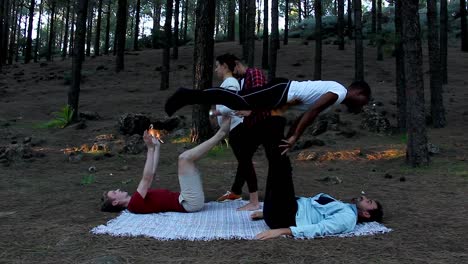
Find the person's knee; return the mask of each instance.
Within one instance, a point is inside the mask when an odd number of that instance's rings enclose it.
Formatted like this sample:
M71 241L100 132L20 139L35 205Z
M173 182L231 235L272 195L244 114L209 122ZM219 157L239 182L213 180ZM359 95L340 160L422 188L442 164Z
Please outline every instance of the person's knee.
M202 193L193 197L188 198L185 202L187 203L186 210L189 212L197 212L203 209L205 199L203 191Z

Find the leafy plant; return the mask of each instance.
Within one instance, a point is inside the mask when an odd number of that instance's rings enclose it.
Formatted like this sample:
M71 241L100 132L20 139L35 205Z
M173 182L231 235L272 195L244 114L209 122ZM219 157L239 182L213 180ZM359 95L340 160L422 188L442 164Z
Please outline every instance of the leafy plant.
M46 128L63 128L70 124L72 121L72 119L74 111L71 106L67 105L66 106L62 108L60 112L55 112L52 114L56 117L54 119L42 125L41 126L41 127Z
M87 185L91 184L95 182L95 178L93 174L87 174L86 176L85 174L81 180L81 185Z

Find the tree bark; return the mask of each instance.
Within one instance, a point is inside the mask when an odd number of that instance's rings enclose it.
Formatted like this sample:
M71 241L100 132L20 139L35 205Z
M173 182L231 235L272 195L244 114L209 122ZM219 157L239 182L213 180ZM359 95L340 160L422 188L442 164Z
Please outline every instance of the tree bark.
M440 59L439 36L439 22L437 12L437 5L436 0L427 0L427 10L428 32L428 49L429 57L430 79L431 103L431 114L433 127L438 128L445 127L446 125L445 110L443 102L442 84L441 63Z
M337 25L338 33L338 49L340 50L344 50L344 0L338 0L338 21Z
M268 0L264 1L263 29L263 38L262 59L262 68L264 69L268 69L269 67L269 31L269 9Z
M118 0L117 20L115 41L116 43L116 72L121 72L124 68L124 54L126 42L127 15L127 8L128 10L127 0Z
M27 41L26 45L25 58L25 62L26 64L30 62L32 58L32 38L33 24L34 12L35 4L35 0L31 0L29 8L29 13L28 30Z
M427 147L427 135L425 123L424 94L422 49L421 44L419 14L419 0L401 0L403 45L405 60L406 91L407 105L407 131L408 137L406 157L407 163L414 167L429 163L429 157Z
M69 31L69 22L70 8L71 8L70 4L70 0L68 0L67 3L66 8L65 27L65 32L63 41L62 54L62 59L65 59L67 55Z
M246 37L247 63L249 67L253 67L254 66L255 50L255 27L256 5L255 1L251 0L248 1L247 12L247 24Z
M90 56L91 52L91 48L92 32L93 18L94 10L94 6L95 0L88 0L89 2L87 19L88 19L87 25L86 48L86 56Z
M297 0L298 12L298 20L300 24L302 21L302 12L303 14L302 9L301 0Z
M448 82L447 61L447 57L448 35L448 19L447 0L441 0L440 5L440 44L441 60L441 64L442 80L443 84L447 84Z
M79 104L80 87L81 77L81 73L82 65L84 58L84 53L86 33L86 20L88 5L88 0L79 0L76 11L77 15L76 30L74 41L75 41L74 45L72 63L72 80L71 85L68 91L68 105L73 109L73 113L72 120L77 122L79 115L78 116Z
M3 0L0 2L0 51L0 72L2 72L3 62L4 62L3 57L3 53L4 49L6 49L3 44L4 36L5 32L4 31L5 19L4 12L6 2Z
M468 41L467 22L467 16L466 1L464 0L459 0L460 4L460 9L461 29L461 47L462 51L467 52L468 50Z
M172 35L171 28L171 24L173 9L173 0L166 0L166 12L165 23L164 27L165 35L163 55L163 60L161 74L161 81L160 90L165 90L169 88L170 61L170 51Z
M284 34L284 38L283 45L288 45L288 41L289 25L289 0L285 0L285 23ZM269 1L267 0L264 2Z
M18 46L17 35L19 39L19 33L21 28L21 24L20 22L22 18L21 7L21 3L17 6L15 1L13 1L11 11L13 12L11 17L12 21L12 27L10 31L11 33L9 39L9 47L7 48L8 52L8 65L11 65L13 63L13 59L18 56ZM19 18L18 20L18 16L19 14Z
M364 81L364 63L362 31L362 23L361 16L362 18L361 5L361 0L354 0L353 4L354 8L355 34L355 81Z
M188 21L188 14L189 4L188 0L185 0L186 7L184 11L184 26L183 35L184 43L188 42L187 41L187 37ZM235 1L234 3L234 12L235 10Z
M242 46L244 44L245 40L245 33L246 17L246 6L245 8L246 2L248 0L239 0L239 14L238 12L239 20L239 42ZM243 51L243 56L245 55Z
M47 61L51 61L52 59L52 53L54 49L55 43L55 18L55 13L56 1L54 0L52 0L51 7L50 21L49 30L48 48L47 57Z
M353 28L352 11L353 9L352 4L352 0L347 0L347 35L349 39L352 39L353 37Z
M376 30L377 36L377 59L378 61L382 61L383 59L383 46L384 42L382 34L382 0L377 0L377 32Z
M11 2L9 0L5 0L2 5L3 9L2 16L3 16L2 37L2 42L0 45L2 48L0 51L0 65L5 64L6 64L7 59L9 39L10 30L10 11L11 5L10 7Z
M157 48L158 46L159 33L160 29L161 9L161 0L154 0L153 3L153 20L152 39L152 45L153 49Z
M271 11L271 21L272 19L271 27L272 25L270 43L269 61L269 65L268 80L270 81L276 77L277 54L278 46L279 33L278 30L278 19L279 15L278 4L278 0L272 0L271 3L272 4Z
M178 59L178 55L179 37L179 12L180 0L175 0L174 21L175 19L174 24L173 49L172 58L174 59Z
M228 30L227 37L228 41L235 41L235 13L236 1L234 0L228 0Z
M322 70L322 1L320 0L315 0L314 2L315 20L315 48L314 71L314 80L321 80Z
M112 0L109 0L108 3L107 7L106 28L106 33L104 47L104 54L107 55L109 54L110 36L110 26L111 8Z
M374 34L376 33L376 25L377 15L376 4L376 0L371 0L371 33Z
M74 44L74 37L75 27L76 21L75 23L75 18L76 10L75 12L76 6L76 4L74 4L73 7L72 17L71 21L70 38L70 47L68 53L70 58L71 57L73 56Z
M98 0L98 11L97 9L98 15L96 23L96 31L94 48L94 52L95 56L99 56L100 54L100 47L101 29L102 11L103 0Z
M406 132L406 85L404 65L404 61L402 27L401 15L402 17L401 2L405 0L395 0L395 42L396 76L396 95L397 117L397 126L400 132Z
M34 62L38 62L38 58L40 45L41 37L41 21L43 9L43 1L41 1L41 3L39 5L39 13L37 27L36 41L34 55Z
M194 80L193 85L195 89L202 90L212 87L213 58L214 42L213 36L214 34L214 20L215 0L205 0L203 1L197 1L196 16L195 41L194 54L194 66L193 70ZM199 143L207 139L213 134L210 123L208 113L210 106L208 105L194 105L192 113L191 141Z
M136 7L135 23L134 32L134 43L133 47L135 51L137 51L139 50L138 39L139 33L140 15L141 4L141 0L137 0Z

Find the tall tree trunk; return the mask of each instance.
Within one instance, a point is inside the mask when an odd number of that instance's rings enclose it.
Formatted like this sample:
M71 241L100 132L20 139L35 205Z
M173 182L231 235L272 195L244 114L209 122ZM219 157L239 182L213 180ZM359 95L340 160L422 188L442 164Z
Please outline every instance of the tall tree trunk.
M425 121L424 96L423 69L422 50L420 32L420 26L418 8L419 4L419 0L401 0L403 45L405 60L406 91L407 105L407 129L408 137L406 157L408 163L413 166L423 165L429 163L429 157L427 147L427 135Z
M11 8L10 4L11 4L10 0L4 0L3 5L3 11L2 13L3 17L2 38L2 42L0 45L3 49L0 49L0 65L5 64L6 64L8 48L10 30L10 8Z
M62 53L62 59L66 59L65 58L67 54L68 42L69 26L69 22L70 8L71 8L70 4L70 0L67 1L66 11L66 15L65 20L66 18L65 27L65 32L63 44Z
M376 4L376 0L371 0L371 33L374 34L376 33L376 23L377 15Z
M154 0L153 3L153 20L152 39L152 45L153 49L157 48L158 47L158 43L160 27L161 9L161 0Z
M165 23L164 27L165 35L163 55L163 59L161 75L161 81L160 90L167 90L169 87L170 62L170 51L172 35L171 28L171 24L173 9L173 0L166 0L166 12Z
M265 2L264 0L263 25L263 38L262 59L262 68L264 69L268 69L269 67L269 16L269 9L268 0L266 0Z
M124 54L126 42L127 17L127 8L128 10L127 0L118 0L117 20L115 41L116 43L116 72L119 72L124 69Z
M104 54L107 55L109 54L110 40L110 24L111 12L111 8L112 0L109 0L108 2L107 9L106 14L107 12L106 21L106 26L104 48Z
M239 5L239 11L238 15L239 19L239 44L243 45L244 44L245 36L244 30L245 28L245 1L247 0L240 0L238 1Z
M289 0L285 0L285 23L284 34L284 38L283 45L288 45L288 41L289 25ZM264 2L269 1L267 0Z
M14 57L18 55L17 48L18 47L17 34L19 39L19 34L20 30L17 31L18 28L20 28L20 22L22 17L21 10L21 4L17 5L15 1L13 1L11 11L13 12L11 18L11 25L12 23L11 33L9 39L9 47L5 49L8 50L8 65L12 65ZM19 21L18 18L18 14L19 16Z
M221 6L221 2L220 0L216 0L216 6L215 23L215 35L216 37L219 33L219 28L221 16L221 9L220 11ZM256 0L252 0L254 1Z
M15 52L14 59L15 57L15 62L18 62L19 50L21 39L21 21L23 17L23 2L20 2L19 6L18 7L17 16L19 11L19 19L16 24L17 25L16 42L16 46L14 38L11 38L11 42L10 47L13 47L14 44L15 48ZM8 59L8 64L12 64L12 63L10 59ZM13 48L10 48L11 52L13 52ZM13 56L10 56L10 58L13 58Z
M76 8L76 4L74 4L73 7L72 17L71 20L70 37L70 43L69 52L68 50L69 57L73 57L74 47L75 26L76 22L75 20Z
M202 90L212 87L213 58L214 42L213 36L214 34L214 22L215 0L205 0L203 1L197 1L196 16L195 41L194 54L194 66L193 70L194 76L194 80L193 85L194 89ZM191 136L192 142L201 142L209 138L213 133L210 124L208 113L210 106L208 105L194 105L192 112L192 121Z
M395 42L396 76L396 86L397 126L401 132L406 132L406 86L404 65L404 61L402 27L402 23L401 18L402 14L401 5L403 0L395 0Z
M51 61L52 59L52 53L54 49L55 45L55 13L56 1L54 0L52 0L51 7L50 23L49 28L48 50L47 55L47 61Z
M178 55L179 37L179 14L180 0L175 0L174 19L174 24L173 49L172 58L174 59L178 59Z
M338 49L340 50L344 50L344 0L338 0L338 27L337 25L338 33Z
M362 23L361 16L362 18L361 4L361 0L354 0L353 4L354 8L355 34L355 81L364 81L364 69L363 46L362 27Z
M459 0L460 4L460 9L461 29L461 50L467 52L468 50L468 41L467 22L467 16L466 1L464 0Z
M303 12L305 20L306 19L309 17L310 12L309 8L309 4L307 0L304 0L304 7Z
M315 43L314 76L314 80L321 80L322 68L322 4L321 0L315 0L314 2L315 20Z
M302 9L301 0L297 0L298 12L298 20L300 24L302 21Z
M432 123L435 128L445 127L446 123L445 110L443 102L442 87L441 62L440 60L439 35L439 25L436 0L427 0L428 40L428 45L430 76L431 105L431 111Z
M32 57L32 38L33 24L34 12L35 4L35 0L31 0L29 8L29 12L28 31L27 40L26 44L25 59L25 63L29 63Z
M185 0L186 7L184 13L184 26L183 35L184 43L188 42L187 41L187 37L188 23L188 16L189 4L189 0ZM234 3L234 12L235 10L235 1ZM234 19L235 20L235 16ZM233 22L235 23L235 21Z
M256 24L257 28L256 32L256 36L259 36L260 32L261 16L261 10L260 8L261 4L261 0L257 0L257 7L258 5L257 12L257 22Z
M347 0L347 35L349 39L352 39L353 35L353 22L352 18L353 14L352 15L353 5L352 7L353 0Z
M268 80L273 80L276 76L277 56L278 44L279 34L278 23L279 15L278 4L278 0L272 0L271 3L272 4L271 11L271 27L272 25L271 32L270 44L269 61L269 65Z
M95 56L99 56L100 54L100 44L101 32L101 28L102 10L103 0L98 0L98 11L97 9L98 15L96 25L96 31L94 48L94 52Z
M79 0L77 6L76 5L77 11L76 9L77 16L75 40L73 52L72 65L72 80L70 88L68 91L68 105L74 110L72 118L75 121L77 121L79 117L78 113L79 109L79 97L80 91L81 73L82 65L84 58L84 53L86 33L86 18L88 6L88 0Z
M235 41L235 17L236 1L234 0L228 0L228 30L227 37L228 41Z
M87 24L86 49L86 56L90 56L91 52L91 48L92 32L93 19L94 15L94 8L95 0L87 0L89 1L88 12L88 17L87 15L88 20Z
M441 60L441 64L442 80L443 84L447 84L448 83L447 60L447 56L448 34L448 19L447 0L441 0L440 5L440 44Z
M7 47L4 47L3 43L4 37L4 33L5 15L4 17L5 1L3 0L0 3L0 51L0 72L2 72L3 62L3 50Z
M38 58L40 45L41 41L41 23L43 7L43 1L45 0L41 0L41 2L39 5L39 13L37 26L36 41L34 55L34 62L38 62Z
M384 42L382 34L382 0L377 0L377 32L376 30L377 36L377 59L378 61L382 61L383 59L383 46Z
M253 67L254 66L254 62L255 54L254 56L255 48L255 20L256 10L255 1L251 0L250 1L246 1L248 2L247 11L247 28L246 33L247 59L247 63L249 67Z
M138 42L139 30L140 18L141 0L137 0L136 7L135 23L134 32L134 44L133 46L135 51L139 50Z

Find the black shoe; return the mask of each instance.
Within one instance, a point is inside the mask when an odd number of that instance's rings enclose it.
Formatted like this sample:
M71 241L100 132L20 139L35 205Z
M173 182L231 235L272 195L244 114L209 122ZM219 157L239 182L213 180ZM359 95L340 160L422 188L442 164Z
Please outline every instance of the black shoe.
M184 88L180 87L182 88L178 88L176 92L167 99L165 106L165 112L169 115L167 116L172 116L175 112L186 105L191 104L191 94L193 94L193 90L191 89Z

